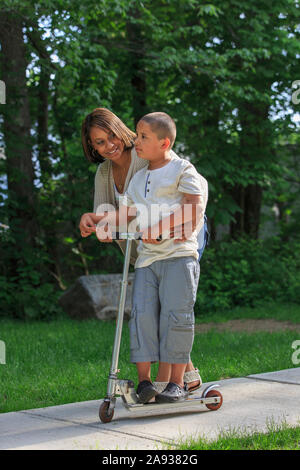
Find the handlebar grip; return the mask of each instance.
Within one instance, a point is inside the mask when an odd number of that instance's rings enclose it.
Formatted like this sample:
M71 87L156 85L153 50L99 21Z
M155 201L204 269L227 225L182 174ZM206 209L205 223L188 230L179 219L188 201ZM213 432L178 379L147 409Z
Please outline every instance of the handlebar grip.
M125 240L129 239L134 240L142 240L142 233L140 232L131 233L129 232L116 232L111 235L113 235L112 238L118 240ZM160 241L162 240L162 235L161 235L155 240Z

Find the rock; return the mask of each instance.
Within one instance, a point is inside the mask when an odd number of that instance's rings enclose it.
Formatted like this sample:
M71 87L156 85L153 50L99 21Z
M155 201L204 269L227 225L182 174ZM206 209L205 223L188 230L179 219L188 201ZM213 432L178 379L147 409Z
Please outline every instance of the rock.
M81 276L76 281L59 299L59 303L64 310L70 317L80 319L93 318L97 318L101 320L108 320L116 318L118 312L120 292L121 288L122 274L102 274L98 275ZM132 295L132 289L134 278L134 273L129 273L124 316L125 319L129 319L131 311Z

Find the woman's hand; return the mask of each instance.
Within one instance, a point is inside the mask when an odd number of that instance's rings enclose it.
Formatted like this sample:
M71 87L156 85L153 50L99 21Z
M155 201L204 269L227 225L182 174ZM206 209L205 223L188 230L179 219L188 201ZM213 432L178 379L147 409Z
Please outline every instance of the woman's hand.
M81 234L82 237L87 237L92 234L96 232L96 225L95 225L93 217L96 214L90 213L86 213L82 215L80 222L79 227Z
M159 225L154 225L156 226L149 227L143 230L142 233L142 239L143 243L158 244L161 242Z
M196 224L194 223L192 224L183 224L179 226L173 227L170 231L170 238L173 238L174 243L179 243L184 242L189 239L189 238L192 234L196 228Z
M113 241L112 236L112 232L110 228L109 224L105 223L107 224L103 225L101 223L97 225L96 231L96 235L99 241L103 243L110 243Z

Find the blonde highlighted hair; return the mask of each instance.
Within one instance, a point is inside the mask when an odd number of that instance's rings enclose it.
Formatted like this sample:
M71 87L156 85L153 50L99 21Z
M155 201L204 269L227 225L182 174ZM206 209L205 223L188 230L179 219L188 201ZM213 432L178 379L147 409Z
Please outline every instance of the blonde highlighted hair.
M89 114L85 118L82 123L81 132L82 145L85 156L89 162L100 163L105 160L93 147L90 140L90 131L92 127L98 127L108 132L111 132L124 143L125 150L133 147L136 134L127 127L113 112L106 108L96 108Z

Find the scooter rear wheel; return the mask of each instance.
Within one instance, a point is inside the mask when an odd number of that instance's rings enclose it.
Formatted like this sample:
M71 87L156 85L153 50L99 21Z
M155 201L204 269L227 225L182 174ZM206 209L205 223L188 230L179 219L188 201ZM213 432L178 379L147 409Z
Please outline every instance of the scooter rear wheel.
M110 402L108 401L103 401L99 409L99 416L100 420L104 423L108 423L111 422L112 419L114 414L114 410L112 407L109 411Z
M222 406L223 400L222 394L217 390L211 390L206 394L205 398L214 397L220 397L220 402L215 404L211 403L212 404L206 404L206 407L211 410L216 410L220 408Z

